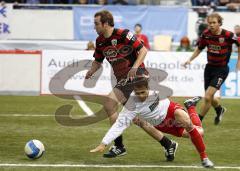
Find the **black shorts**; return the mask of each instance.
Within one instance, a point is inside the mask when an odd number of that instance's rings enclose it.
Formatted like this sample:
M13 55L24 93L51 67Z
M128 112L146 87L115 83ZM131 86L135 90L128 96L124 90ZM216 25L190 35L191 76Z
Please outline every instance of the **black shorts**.
M122 103L124 106L127 100L128 100L130 96L133 91L134 87L131 81L130 80L125 83L124 79L123 79L119 81L118 81L117 85L113 88L117 88L118 89L123 93L125 98L126 98L126 101ZM148 71L144 68L138 68L136 75L139 76L145 74L143 75L147 75L149 74ZM121 100L123 99L118 99Z
M204 72L204 87L206 91L209 86L210 86L214 87L219 90L222 84L223 84L227 77L229 72L229 68L228 66L218 67L214 66L206 65Z
M117 83L117 85L113 88L116 88L120 90L123 94L126 99L127 100L121 104L125 105L126 102L129 98L131 94L133 91L133 84L130 83L129 85L129 82L124 85L123 82L121 82ZM122 99L119 99L117 100L122 101Z

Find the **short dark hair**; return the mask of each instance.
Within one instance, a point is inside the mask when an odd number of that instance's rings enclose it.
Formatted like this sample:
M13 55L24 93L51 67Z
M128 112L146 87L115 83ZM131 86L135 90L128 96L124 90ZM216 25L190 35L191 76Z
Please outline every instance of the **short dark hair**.
M217 18L219 24L222 25L223 21L223 18L219 15L221 14L215 13L213 13L207 16L207 20L208 22L209 18Z
M135 88L139 88L144 87L149 88L149 78L143 77L136 77L135 79L134 77L133 84L134 89Z
M95 13L94 17L100 16L101 17L100 20L102 23L108 23L108 25L114 27L114 21L113 16L111 12L107 10L104 10L100 11L96 13Z
M142 30L142 25L138 23L137 24L136 23L134 27L140 27Z

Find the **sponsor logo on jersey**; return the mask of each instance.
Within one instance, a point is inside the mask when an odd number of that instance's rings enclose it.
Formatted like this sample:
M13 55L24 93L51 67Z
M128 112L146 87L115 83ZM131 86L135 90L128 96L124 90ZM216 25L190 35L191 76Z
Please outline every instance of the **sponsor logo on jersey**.
M111 42L113 46L116 46L117 44L117 39L112 39Z
M133 48L132 47L127 45L125 46L120 46L120 44L118 48L118 45L115 46L113 47L114 46L109 46L104 49L103 50L103 55L108 59L106 60L113 62L111 61L116 61L118 59L123 58L129 55L133 52Z
M219 51L221 50L221 46L217 45L214 45L210 44L209 47L210 50Z
M155 101L154 100L154 104L153 102L149 107L150 110L152 111L158 106L159 102L159 97L157 97Z
M220 37L219 40L220 43L223 43L225 39L223 38L225 37Z
M115 47L110 47L110 46L106 48L103 50L103 55L107 58L113 58L117 57L118 53L117 49L113 48Z

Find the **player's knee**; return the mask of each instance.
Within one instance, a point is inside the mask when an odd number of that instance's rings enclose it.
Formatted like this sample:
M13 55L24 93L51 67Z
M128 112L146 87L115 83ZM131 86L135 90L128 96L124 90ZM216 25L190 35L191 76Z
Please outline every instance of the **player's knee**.
M183 119L181 124L183 125L181 126L185 128L187 132L191 131L194 127L194 126L191 121L190 118L185 118Z
M191 123L189 123L189 124L185 126L186 131L188 132L192 130L193 128L194 130L194 125Z
M191 128L192 127L192 123L190 118L189 116L185 111L181 110L178 110L174 113L175 117L175 124L176 124L185 128L189 128L189 127Z
M207 94L208 95L205 95L204 99L206 103L211 103L213 98L212 96Z

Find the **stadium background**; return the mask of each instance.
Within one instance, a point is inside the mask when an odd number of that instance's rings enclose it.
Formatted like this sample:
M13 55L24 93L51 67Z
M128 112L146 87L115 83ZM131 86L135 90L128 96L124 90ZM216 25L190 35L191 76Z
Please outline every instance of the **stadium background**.
M137 20L129 22L125 13L128 9L122 6L86 6L88 7L65 5L56 7L45 5L43 9L40 5L33 6L23 5L21 9L16 8L11 4L0 6L0 93L0 139L0 170L33 170L25 164L85 164L90 167L95 164L108 165L142 165L173 166L173 168L163 168L167 170L193 170L190 166L200 167L198 157L189 141L175 138L179 142L180 146L176 159L173 163L165 163L161 146L134 125L124 135L129 154L124 157L111 160L104 159L99 155L90 154L89 150L98 144L109 126L107 120L88 126L78 127L66 127L56 122L54 114L57 108L64 104L71 104L73 108L72 115L77 118L86 116L86 112L79 105L81 100L68 100L55 97L42 92L45 78L43 74L44 72L49 78L74 59L85 58L90 59L91 53L84 51L88 40L94 40L94 34L87 37L80 37L86 35L86 31L81 34L78 30L85 29L94 33L92 22L93 11L104 8L109 8L118 15L119 26L127 27L132 31L135 22L143 23L143 32L147 32L152 44L151 29L165 25L172 29L172 33L179 31L178 35L173 35L172 52L149 52L155 54L155 58L148 62L159 61L167 64L176 59L180 62L190 56L190 53L181 53L173 52L176 46L178 46L180 37L186 35L192 40L197 39L196 24L199 15L189 7L158 7L172 14L177 11L170 8L179 9L184 13L181 17L170 20L153 21L153 16L145 20L143 16L135 14ZM209 115L203 123L205 130L205 137L208 153L217 166L223 166L226 170L239 169L239 145L238 108L240 93L239 87L240 77L235 71L237 53L233 53L230 62L230 74L222 88L220 95L224 98L223 104L229 109L222 124L217 127L213 125L214 110L210 111ZM30 161L23 155L23 147L28 140L33 138L41 140L46 145L46 153L43 158L36 161ZM173 80L168 85L175 84L175 88L179 86L180 96L187 95L183 90L187 88L191 94L186 96L202 95L202 88L198 86L202 84L202 68L198 68L197 73L200 80L190 82L190 86L183 85L186 80L182 80L181 85ZM223 27L232 31L234 26L240 23L239 12L220 12L224 19ZM44 63L45 59L57 59L61 59L58 69L48 69L48 62ZM101 107L91 102L86 102L87 105L94 113ZM50 170L70 169L69 167L57 168L35 166L37 170L45 169ZM140 14L143 9L151 13L154 7L139 6L137 10ZM81 78L75 82L70 83L81 90ZM197 63L203 65L206 61L204 52ZM172 97L178 102L183 103L184 97ZM193 74L188 68L182 75L186 76ZM109 170L126 170L129 168L109 168ZM23 164L22 168L5 164ZM86 28L80 25L80 21L86 21ZM181 67L171 72L177 73L182 72ZM150 28L146 27L150 21L155 23ZM83 20L76 20L86 13ZM136 167L128 170L142 170ZM84 170L90 170L95 168L80 168ZM173 25L182 21L182 25ZM44 84L47 88L49 81ZM97 170L105 170L103 167ZM167 32L163 30L160 34Z

